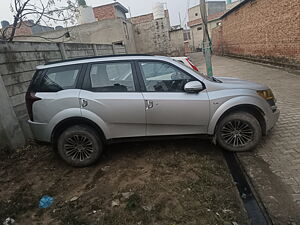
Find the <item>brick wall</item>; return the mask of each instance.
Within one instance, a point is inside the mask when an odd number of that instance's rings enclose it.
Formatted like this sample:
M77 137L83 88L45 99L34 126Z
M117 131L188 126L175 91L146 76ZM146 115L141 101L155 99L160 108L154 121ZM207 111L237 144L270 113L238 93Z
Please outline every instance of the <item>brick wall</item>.
M95 18L99 21L106 19L112 19L116 18L116 14L114 4L108 4L110 5L105 5L93 8Z
M222 40L222 26L218 26L213 29L212 30L212 36L213 38L212 43L213 53L217 55L223 55Z
M151 13L149 14L143 15L135 17L133 17L130 19L133 25L134 24L138 24L146 22L149 22L153 20L154 18L153 13Z
M23 24L27 22L22 22L22 23L20 27L16 29L16 34L15 32L16 37L18 35L32 35L32 29L31 27L24 25L26 24Z
M299 67L300 63L300 0L286 0L282 1L266 0L246 0L243 5L225 16L222 21L222 30L214 32L212 36L214 48L215 52L220 52L219 49L223 49L223 54L227 55L240 56L274 63L282 65L287 65Z

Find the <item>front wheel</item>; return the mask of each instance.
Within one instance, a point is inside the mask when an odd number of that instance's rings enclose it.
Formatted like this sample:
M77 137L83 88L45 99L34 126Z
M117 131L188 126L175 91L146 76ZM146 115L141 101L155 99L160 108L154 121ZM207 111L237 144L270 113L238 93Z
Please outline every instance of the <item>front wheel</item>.
M72 166L77 167L83 167L91 165L96 162L99 158L102 152L103 146L101 140L95 131L95 130L87 126L80 125L76 125L71 127L62 132L62 133L58 139L58 152L62 159Z
M252 149L256 147L261 139L262 133L261 127L258 121L252 114L245 112L235 112L237 113L230 114L222 119L217 128L216 135L217 143L223 148L230 151L247 151Z

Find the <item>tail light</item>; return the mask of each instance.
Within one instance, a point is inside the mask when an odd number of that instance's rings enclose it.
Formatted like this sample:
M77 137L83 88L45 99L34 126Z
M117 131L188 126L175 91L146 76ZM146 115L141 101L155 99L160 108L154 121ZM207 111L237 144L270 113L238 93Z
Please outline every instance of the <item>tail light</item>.
M39 100L41 100L41 98L36 97L34 92L27 92L25 97L27 110L28 112L29 117L32 122L33 120L33 111L32 106L33 108L33 103Z
M198 71L199 71L197 67L191 63L189 59L186 59L186 60L193 69L193 70Z

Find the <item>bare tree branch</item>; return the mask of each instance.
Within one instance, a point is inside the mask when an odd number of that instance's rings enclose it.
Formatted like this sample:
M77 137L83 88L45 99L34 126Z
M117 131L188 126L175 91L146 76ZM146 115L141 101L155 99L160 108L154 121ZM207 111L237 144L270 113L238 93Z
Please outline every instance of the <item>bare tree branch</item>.
M49 0L45 3L41 0L13 0L14 8L11 3L11 9L14 13L14 17L13 24L1 30L1 34L0 38L4 40L13 41L17 29L23 25L28 27L32 27L37 25L42 22L46 24L46 20L56 22L62 22L66 23L74 21L76 10L77 4L77 0L70 0L66 1L68 6L57 7L57 3L63 2L60 0ZM28 23L25 21L30 19L35 23Z

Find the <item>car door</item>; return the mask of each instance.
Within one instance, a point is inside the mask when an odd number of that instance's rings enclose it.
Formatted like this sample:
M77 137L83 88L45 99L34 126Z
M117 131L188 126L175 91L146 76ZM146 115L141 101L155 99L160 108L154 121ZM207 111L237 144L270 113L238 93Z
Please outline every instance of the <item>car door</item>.
M80 93L80 97L82 104L82 117L93 118L98 119L105 134L107 139L126 137L145 136L146 131L145 110L145 105L143 97L139 89L139 85L137 81L134 67L132 62L128 61L118 61L114 62L107 62L95 63L90 65L86 74L83 89Z
M196 78L170 63L162 61L139 61L137 65L140 77L141 86L143 90L142 93L144 97L146 106L146 117L147 127L146 132L148 136L165 135L203 134L207 132L207 130L209 119L209 101L206 89L198 93L186 93L184 90L184 85L190 81L197 81L197 78Z

